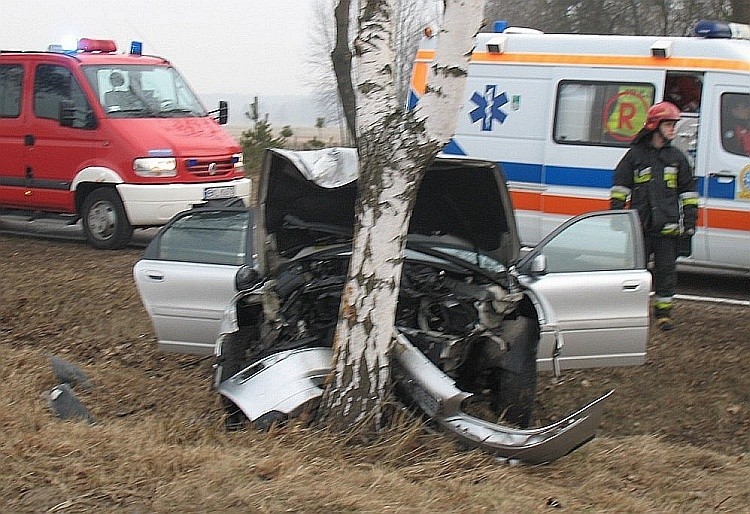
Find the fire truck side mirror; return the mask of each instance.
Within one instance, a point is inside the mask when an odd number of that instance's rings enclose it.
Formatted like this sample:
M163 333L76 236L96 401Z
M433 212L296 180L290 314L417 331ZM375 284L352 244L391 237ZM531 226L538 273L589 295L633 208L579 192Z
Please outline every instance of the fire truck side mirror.
M59 121L61 126L72 127L75 121L76 117L76 110L74 102L70 100L61 100L59 108Z
M219 101L218 123L222 125L227 124L228 120L228 102L221 100L223 101Z

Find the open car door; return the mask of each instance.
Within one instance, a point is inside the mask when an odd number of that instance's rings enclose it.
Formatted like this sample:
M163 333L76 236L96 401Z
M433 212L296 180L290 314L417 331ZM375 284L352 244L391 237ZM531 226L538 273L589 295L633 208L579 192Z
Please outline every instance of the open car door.
M142 302L149 314L157 336L159 349L166 351L209 355L213 353L223 311L235 294L235 274L242 264L252 264L253 211L241 208L217 209L199 208L176 215L154 238L134 267L133 274Z
M639 219L633 210L595 212L581 215L565 222L540 242L518 265L519 279L530 291L540 314L541 336L537 364L541 370L638 365L645 362L649 325L649 299L652 275L647 270Z

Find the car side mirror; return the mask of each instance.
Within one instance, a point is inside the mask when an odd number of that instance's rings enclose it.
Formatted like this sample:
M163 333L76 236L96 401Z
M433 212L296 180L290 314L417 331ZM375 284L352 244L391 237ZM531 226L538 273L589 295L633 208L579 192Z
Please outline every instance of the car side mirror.
M235 287L238 292L248 290L257 284L260 278L257 270L252 267L247 265L243 265L237 270L235 277Z
M76 117L76 110L74 102L70 100L62 100L59 105L59 122L61 126L72 127L75 121Z
M533 257L529 267L529 273L532 275L541 275L546 273L547 269L546 256L541 253Z
M226 125L228 121L228 102L221 100L223 101L219 101L218 118L218 123L221 125Z

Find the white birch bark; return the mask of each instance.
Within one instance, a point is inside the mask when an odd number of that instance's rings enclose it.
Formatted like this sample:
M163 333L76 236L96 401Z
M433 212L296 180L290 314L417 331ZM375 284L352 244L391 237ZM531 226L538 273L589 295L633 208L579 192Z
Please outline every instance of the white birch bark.
M360 161L359 198L351 261L342 300L334 342L334 373L323 399L323 417L333 428L346 429L359 425L376 431L382 426L389 381L389 360L408 224L418 185L426 167L453 133L460 104L473 37L479 28L484 2L480 0L447 0L445 15L445 31L441 31L434 84L429 105L419 111L419 117L428 113L435 118L424 123L412 113L405 113L398 103L393 70L395 59L392 37L394 0L360 0L360 25L354 53L355 86L357 98L357 136ZM441 44L446 54L440 57Z

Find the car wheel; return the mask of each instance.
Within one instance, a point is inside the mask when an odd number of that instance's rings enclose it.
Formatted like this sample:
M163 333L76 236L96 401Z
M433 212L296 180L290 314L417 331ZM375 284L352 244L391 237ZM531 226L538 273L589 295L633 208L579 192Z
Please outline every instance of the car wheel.
M129 243L132 237L133 229L129 223L123 204L116 190L108 187L102 187L92 191L84 200L81 213L85 235L90 245L99 249L120 249Z
M250 327L240 327L238 331L227 335L221 345L221 356L217 359L215 367L214 383L217 385L233 376L250 364L248 357L248 350L252 347L257 331Z
M253 426L257 429L263 431L269 431L272 427L283 425L288 419L287 415L278 411L270 411L253 421Z
M493 396L492 407L495 412L504 421L523 428L530 427L533 417L533 412L537 381L537 371L536 360L539 335L537 321L527 317L518 317L504 334L512 349L508 354L508 365L495 371L493 383L491 387Z
M232 377L248 365L247 352L252 337L247 327L241 327L238 331L227 335L221 346L221 356L217 360L214 367L214 384L216 388L222 382ZM224 422L226 431L235 431L243 429L247 422L247 418L238 406L227 398L222 396L222 402L225 412Z

